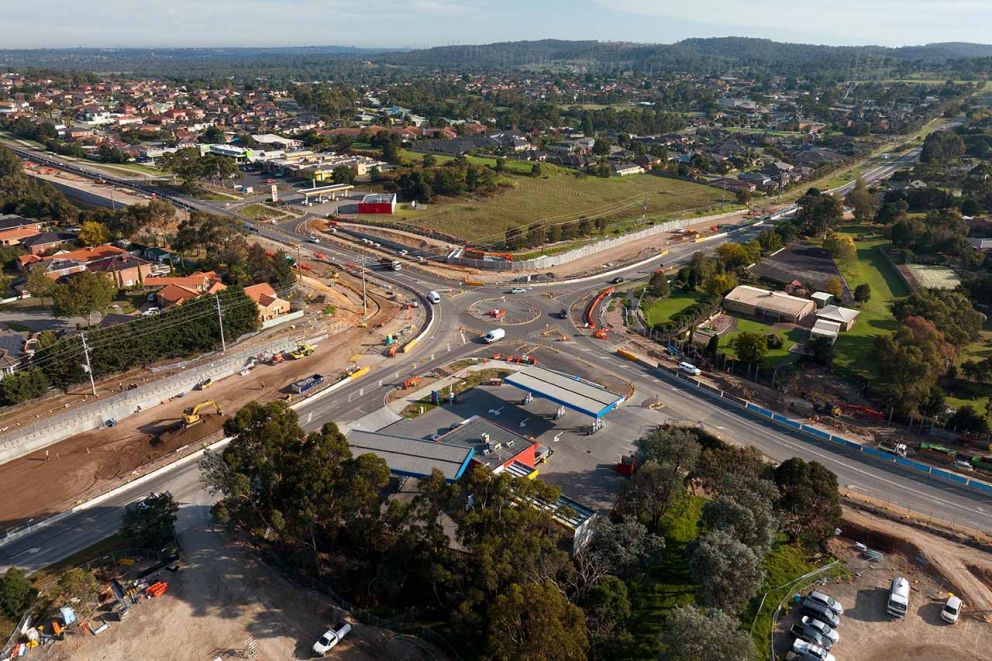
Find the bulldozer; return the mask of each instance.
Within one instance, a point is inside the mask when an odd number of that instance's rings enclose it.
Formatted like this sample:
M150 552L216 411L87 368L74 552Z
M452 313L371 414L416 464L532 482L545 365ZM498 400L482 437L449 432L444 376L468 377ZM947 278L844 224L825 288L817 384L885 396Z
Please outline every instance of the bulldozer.
M223 415L223 412L214 400L208 400L194 406L186 408L183 413L183 422L184 428L189 428L203 421L200 412L212 406L218 415Z
M316 348L311 345L304 344L300 344L294 351L290 353L291 357L298 360L311 355L315 352Z

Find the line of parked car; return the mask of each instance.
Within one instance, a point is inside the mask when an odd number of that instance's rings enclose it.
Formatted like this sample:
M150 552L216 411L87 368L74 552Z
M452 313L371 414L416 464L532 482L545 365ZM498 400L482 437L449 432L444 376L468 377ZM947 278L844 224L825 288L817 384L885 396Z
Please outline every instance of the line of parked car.
M835 657L830 652L833 646L839 642L839 635L837 629L840 623L840 617L844 611L843 606L833 598L822 592L813 590L800 603L801 620L792 626L790 631L795 637L790 653L787 658L799 661L835 661Z

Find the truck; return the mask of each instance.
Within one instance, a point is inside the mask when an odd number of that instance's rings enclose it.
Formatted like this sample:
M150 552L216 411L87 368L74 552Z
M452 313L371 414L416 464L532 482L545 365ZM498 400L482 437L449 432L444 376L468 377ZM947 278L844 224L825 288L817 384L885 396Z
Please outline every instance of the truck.
M923 455L932 461L946 465L950 465L954 463L957 458L957 452L949 448L935 443L923 442L920 446L920 450Z
M902 577L898 577L892 580L886 608L888 615L895 618L901 618L905 617L908 611L908 604L910 588L907 578Z
M323 381L323 376L320 374L314 374L309 377L302 379L291 384L289 388L294 394L302 394L312 389Z
M902 443L883 442L879 444L878 449L882 451L891 453L903 458L907 457L908 447Z
M402 268L401 262L398 260L392 259L388 257L383 257L379 259L379 264L390 269L394 271L400 271Z

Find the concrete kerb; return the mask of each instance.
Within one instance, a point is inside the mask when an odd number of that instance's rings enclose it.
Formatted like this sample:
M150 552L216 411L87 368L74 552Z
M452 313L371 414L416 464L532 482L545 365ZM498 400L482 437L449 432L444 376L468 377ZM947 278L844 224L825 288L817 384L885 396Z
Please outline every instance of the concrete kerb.
M790 419L786 422L773 416L765 416L748 406L749 402L745 400L743 405L727 396L727 393L706 387L697 382L672 373L649 360L639 357L634 362L653 370L668 379L683 383L687 382L695 384L694 391L706 393L709 397L729 402L756 420L773 423L787 431L796 438L807 441L825 442L830 445L847 447L861 453L870 448L861 445L831 434L826 438L820 435L828 433L818 429L819 435L804 428L809 426ZM908 469L917 475L926 476L938 481L969 489L984 495L992 494L992 484L968 477L964 483L958 480L945 478L931 467L915 462L898 461L898 457L893 456L890 462Z

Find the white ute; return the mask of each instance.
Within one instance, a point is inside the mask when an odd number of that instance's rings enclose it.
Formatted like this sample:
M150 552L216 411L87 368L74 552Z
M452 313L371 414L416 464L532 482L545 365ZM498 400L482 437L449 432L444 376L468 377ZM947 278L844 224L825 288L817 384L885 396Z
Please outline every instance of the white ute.
M334 627L326 631L313 645L312 650L317 656L323 656L340 642L352 629L351 624L341 620Z

